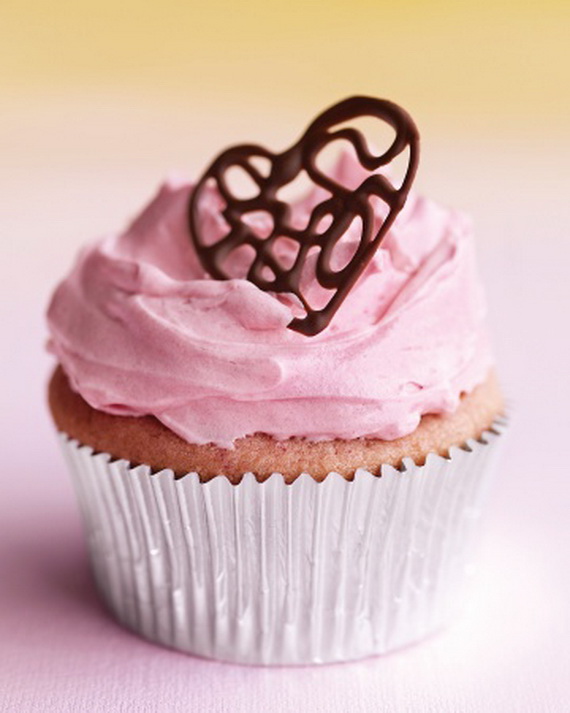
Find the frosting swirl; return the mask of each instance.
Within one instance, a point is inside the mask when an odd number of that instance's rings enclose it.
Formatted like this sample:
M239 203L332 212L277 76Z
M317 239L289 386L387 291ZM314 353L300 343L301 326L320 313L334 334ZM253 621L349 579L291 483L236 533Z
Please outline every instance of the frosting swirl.
M468 392L484 380L493 361L485 326L485 304L476 272L472 233L468 218L412 193L373 259L329 326L311 339L287 328L298 306L286 296L265 293L243 278L217 282L204 273L189 239L186 213L192 185L172 182L164 185L151 203L126 231L106 238L83 250L70 274L56 289L48 311L49 348L61 362L73 388L94 408L118 415L152 415L188 442L232 447L234 439L261 431L281 440L297 435L311 440L368 437L392 440L414 431L424 413L449 413L457 407L461 393ZM219 196L212 194L201 216L203 230L220 235ZM346 179L360 168L345 154L335 170ZM311 195L295 206L299 220L315 203ZM344 249L350 250L352 238L348 234Z

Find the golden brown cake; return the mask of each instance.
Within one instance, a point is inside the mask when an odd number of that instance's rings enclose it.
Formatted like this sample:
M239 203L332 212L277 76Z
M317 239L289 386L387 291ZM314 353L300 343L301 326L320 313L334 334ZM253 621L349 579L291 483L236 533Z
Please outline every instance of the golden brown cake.
M491 372L486 380L469 394L464 394L457 409L450 415L425 415L416 429L410 434L393 441L365 438L351 440L313 441L297 438L281 442L261 433L238 439L231 451L212 444L199 445L187 443L152 416L138 417L116 416L91 408L81 396L72 390L62 369L58 367L53 373L49 386L49 403L53 418L59 430L83 444L88 444L96 451L105 452L135 464L146 463L155 471L170 467L178 477L196 471L204 482L218 475L227 476L233 483L240 481L244 473L253 472L261 481L275 472L282 474L288 484L302 473L307 473L320 482L331 471L350 479L359 467L378 474L382 464L400 467L404 458L410 458L417 464L423 464L429 452L447 457L452 446L462 447L469 439L478 440L483 432L491 429L495 420L504 413L504 404L495 374Z

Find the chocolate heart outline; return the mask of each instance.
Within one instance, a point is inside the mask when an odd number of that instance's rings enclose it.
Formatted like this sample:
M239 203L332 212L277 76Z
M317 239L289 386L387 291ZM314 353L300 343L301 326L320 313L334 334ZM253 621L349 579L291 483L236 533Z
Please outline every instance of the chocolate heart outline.
M314 119L297 142L278 155L256 144L242 144L230 147L219 154L202 175L191 194L188 213L191 238L203 267L214 279L231 279L221 266L229 253L242 245L250 245L256 253L245 278L264 291L295 294L306 312L305 317L295 317L287 326L307 336L313 336L326 328L370 261L405 203L417 171L419 159L419 131L406 110L390 101L371 97L353 96L328 108ZM356 189L347 189L319 170L316 162L318 155L327 144L340 138L351 143L362 166L370 173ZM292 228L290 222L291 206L277 197L277 192L297 177L304 170L315 184L332 195L313 207L307 226L300 230ZM201 237L198 219L203 188L212 180L226 205L220 212L231 230L212 245L205 244ZM396 131L391 145L379 156L374 156L369 150L361 131L350 126L333 131L334 127L364 116L372 116L389 124ZM335 291L323 308L313 310L300 290L301 273L308 253L313 246L319 248L314 277L322 288ZM356 216L362 219L362 229L358 246L350 261L341 270L332 270L330 263L333 251ZM244 170L258 187L259 193L251 198L237 199L225 181L228 170L236 166ZM408 161L400 188L395 188L383 175L371 172L389 164L409 147ZM285 269L270 251L278 237L290 238L299 244L299 251L292 266ZM268 212L274 220L270 236L261 238L241 219L245 214L259 211ZM374 195L387 205L388 211L377 232L373 235L374 211L369 199ZM253 157L270 161L270 173L265 177L250 161ZM321 233L316 232L319 224L327 214L333 217L331 225ZM262 272L265 267L270 268L274 278L263 277Z

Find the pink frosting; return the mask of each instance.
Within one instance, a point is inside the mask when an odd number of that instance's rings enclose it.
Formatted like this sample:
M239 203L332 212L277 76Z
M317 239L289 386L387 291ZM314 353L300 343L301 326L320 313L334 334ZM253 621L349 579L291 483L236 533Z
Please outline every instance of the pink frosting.
M325 331L309 338L287 328L298 307L286 297L265 293L241 277L221 282L209 278L199 263L188 234L187 207L192 185L168 183L127 230L84 249L69 276L58 286L49 308L50 350L58 357L74 388L94 408L119 415L152 415L189 442L231 447L234 439L261 431L281 440L295 435L313 440L369 436L392 440L414 431L423 414L453 412L461 395L483 381L493 361L485 327L485 305L475 265L471 226L466 218L413 193L366 270ZM218 235L225 229L218 216L219 198L212 194L201 216L204 229ZM335 171L357 181L359 168L345 155ZM297 219L302 219L316 199L310 196L296 206ZM351 235L346 236L345 249L350 251Z

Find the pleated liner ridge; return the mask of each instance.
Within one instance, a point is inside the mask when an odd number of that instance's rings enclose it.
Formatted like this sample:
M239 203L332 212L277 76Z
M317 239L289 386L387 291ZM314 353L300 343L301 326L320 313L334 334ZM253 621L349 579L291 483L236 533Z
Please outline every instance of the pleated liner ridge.
M81 506L97 586L119 622L148 639L199 656L250 664L299 664L344 661L387 652L418 640L443 626L453 613L470 558L481 511L504 422L499 422L479 440L451 450L449 459L430 454L423 466L406 459L402 470L383 465L380 476L359 469L351 482L333 472L321 483L304 474L288 486L277 472L261 484L248 472L237 486L221 475L203 484L195 472L176 480L171 469L153 474L148 466L131 467L127 461L113 459L60 435Z

